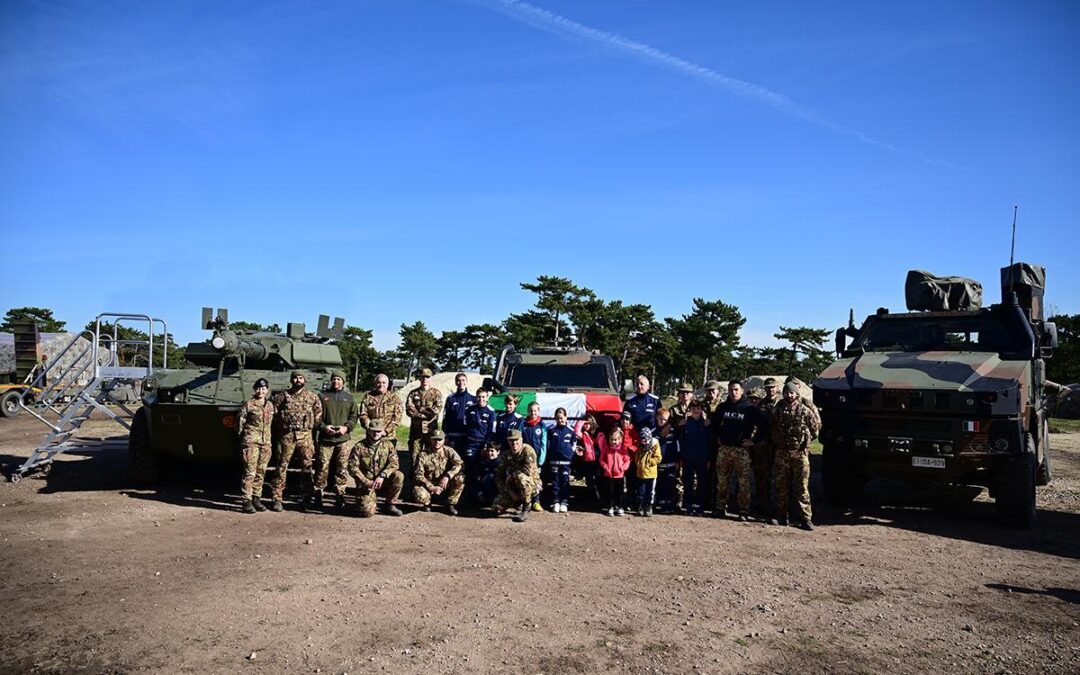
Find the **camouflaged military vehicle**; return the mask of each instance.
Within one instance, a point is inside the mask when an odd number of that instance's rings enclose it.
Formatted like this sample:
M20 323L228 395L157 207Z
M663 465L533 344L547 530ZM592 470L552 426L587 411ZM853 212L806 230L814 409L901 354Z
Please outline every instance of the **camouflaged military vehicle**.
M316 392L322 391L329 381L329 371L343 363L335 340L341 339L344 319L336 319L331 329L328 316L322 315L315 335L306 334L304 323L288 323L284 334L233 330L229 328L226 310L219 310L216 319L209 308L203 308L202 327L214 332L207 342L189 343L185 352L186 366L180 369L158 370L145 380L142 406L132 420L129 442L133 476L137 484L151 484L157 480L163 467L162 459L239 462L240 453L235 431L236 417L242 403L251 396L254 382L261 377L268 380L271 394L290 388L290 373L298 368L306 373L306 387Z
M872 476L891 476L914 480L988 487L1002 521L1026 528L1036 519L1035 487L1050 481L1050 463L1044 390L1045 364L1057 342L1056 326L1043 317L1044 268L1023 262L1001 269L1002 300L983 309L981 284L958 277L938 278L921 271L910 271L905 287L908 313L892 313L882 307L856 330L850 318L848 328L836 331L838 359L813 382L814 400L822 414L823 486L827 502L846 505Z
M494 377L484 379L484 386L497 392L489 404L502 413L505 395L512 393L519 397L517 411L526 415L528 404L535 401L540 405L540 413L545 419L552 420L558 407L566 408L570 419L580 419L591 414L605 426L618 418L622 408L614 362L610 356L583 349L560 347L542 347L519 351L507 344L499 354Z

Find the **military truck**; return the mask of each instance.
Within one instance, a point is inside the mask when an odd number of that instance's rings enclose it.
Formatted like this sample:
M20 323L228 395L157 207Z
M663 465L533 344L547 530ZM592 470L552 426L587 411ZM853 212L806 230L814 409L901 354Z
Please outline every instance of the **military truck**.
M622 406L615 367L611 357L595 351L566 347L547 346L518 351L509 343L501 351L497 361L494 377L485 378L483 386L496 392L491 404L496 410L502 412L504 395L512 393L520 397L517 411L525 415L529 403L535 400L540 404L541 415L546 419L553 419L555 410L560 407L566 408L571 419L580 419L588 415L594 415L603 427L613 423L619 416Z
M894 313L881 308L856 329L852 320L835 334L838 357L813 383L814 401L822 413L823 484L826 501L838 505L848 505L871 477L895 477L919 481L988 487L1002 522L1021 527L1031 526L1036 518L1035 488L1050 481L1049 440L1044 392L1045 362L1057 344L1056 325L1043 319L1044 268L1018 262L1001 270L1001 302L982 308L982 287L978 282L958 277L940 278L918 270L909 272L905 289L908 313Z
M315 335L306 333L303 323L288 323L284 334L235 330L229 328L227 311L219 309L216 318L209 308L203 308L202 327L213 332L208 341L189 343L185 352L185 368L156 371L145 380L142 406L132 420L129 443L133 477L137 484L151 484L157 480L163 468L163 460L198 460L239 462L240 454L235 429L239 407L251 394L254 382L261 377L268 380L272 394L290 388L290 373L297 368L305 372L307 387L319 393L328 383L330 370L343 364L336 342L341 336L345 320L338 318L331 329L328 316L322 315Z

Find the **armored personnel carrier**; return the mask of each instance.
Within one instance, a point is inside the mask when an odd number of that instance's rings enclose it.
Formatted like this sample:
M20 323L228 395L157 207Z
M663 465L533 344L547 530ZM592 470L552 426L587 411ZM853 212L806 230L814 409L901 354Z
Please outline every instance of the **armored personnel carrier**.
M180 369L158 370L145 380L142 406L132 420L129 442L133 476L137 484L150 484L158 479L163 458L182 460L236 461L241 457L235 431L236 417L242 403L250 396L254 382L261 377L268 380L272 394L290 388L290 373L297 369L306 372L306 387L318 392L328 384L330 370L343 364L336 342L341 336L345 320L338 318L331 329L328 316L322 315L315 335L307 334L302 323L288 323L284 334L234 330L229 327L227 311L219 309L216 318L209 308L203 308L202 327L214 333L206 342L190 343L185 350L186 366Z
M1050 480L1049 440L1044 392L1045 362L1057 344L1056 325L1043 319L1044 268L1020 262L1001 270L1001 302L982 308L982 287L978 282L957 277L939 278L920 271L909 272L905 289L908 313L893 313L882 307L856 330L853 322L836 332L838 358L813 382L814 400L822 414L823 484L826 500L839 506L848 503L872 476L892 476L917 481L987 486L1003 522L1024 528L1033 524L1036 516L1035 488Z
M542 347L519 351L507 344L500 353L493 378L484 379L484 386L495 391L490 404L498 411L503 411L505 394L513 393L519 397L517 411L525 415L528 405L533 401L539 402L541 415L546 419L553 419L555 410L560 407L566 408L570 419L580 419L592 414L603 425L613 422L621 412L622 406L614 362L610 356L587 350L563 347Z

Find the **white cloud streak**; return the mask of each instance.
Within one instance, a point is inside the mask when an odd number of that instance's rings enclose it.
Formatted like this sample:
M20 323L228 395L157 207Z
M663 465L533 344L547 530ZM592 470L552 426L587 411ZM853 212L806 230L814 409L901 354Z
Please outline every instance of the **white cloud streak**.
M952 167L948 164L874 138L859 131L847 128L833 122L784 95L757 84L729 76L648 45L617 34L590 27L540 7L516 0L477 0L483 5L493 9L515 20L562 37L576 38L597 44L647 63L664 67L740 97L759 103L839 134L852 137L859 141L893 153L913 156L927 163Z

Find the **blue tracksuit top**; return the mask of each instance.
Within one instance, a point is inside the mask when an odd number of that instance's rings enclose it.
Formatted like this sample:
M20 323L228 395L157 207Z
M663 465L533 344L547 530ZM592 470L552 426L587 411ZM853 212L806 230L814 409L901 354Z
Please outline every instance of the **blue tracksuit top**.
M662 455L661 464L668 464L677 462L680 458L680 443L677 435L673 432L667 435L663 435L658 437L661 448Z
M537 454L537 466L543 466L546 460L546 453L548 442L548 437L549 427L541 421L534 425L530 425L523 420L521 428L524 443L531 446Z
M521 430L524 422L524 417L516 412L504 412L497 415L495 426L495 438L499 444L501 449L505 451L508 447L507 432L512 429Z
M476 405L467 410L465 423L466 437L470 446L477 447L494 438L496 412L489 406L482 407Z
M637 394L626 400L623 409L630 412L632 421L636 429L640 431L644 426L656 431L656 412L661 406L660 398L649 392L644 394Z
M550 454L550 460L567 462L572 460L575 454L575 450L578 439L577 435L572 428L567 425L560 426L556 425L550 428L548 432L548 451Z
M680 445L681 456L684 464L705 464L711 459L710 442L711 436L703 418L697 419L689 416L682 427L682 437Z
M478 403L477 398L467 391L461 392L454 392L446 398L444 409L444 416L442 426L443 431L448 434L459 434L465 432L465 419L467 411Z

